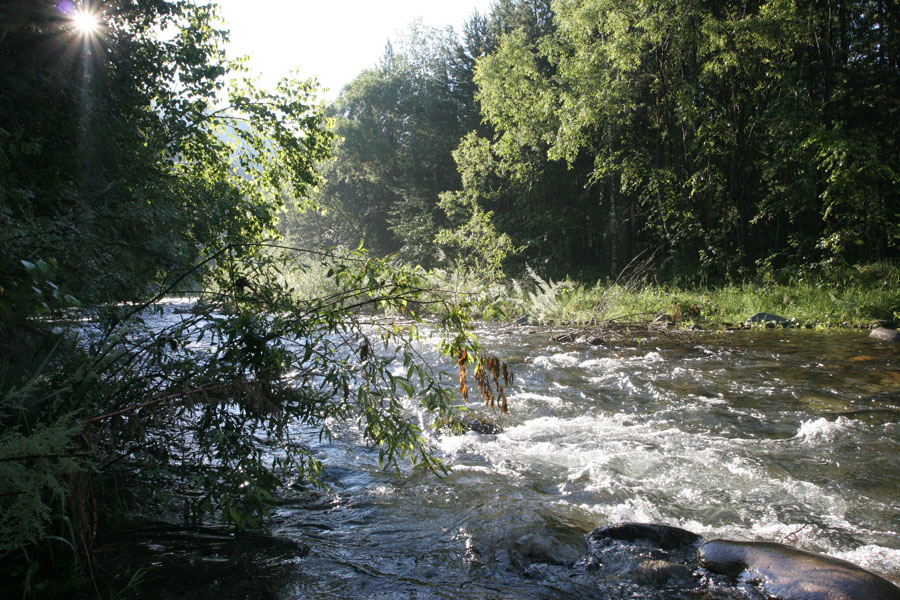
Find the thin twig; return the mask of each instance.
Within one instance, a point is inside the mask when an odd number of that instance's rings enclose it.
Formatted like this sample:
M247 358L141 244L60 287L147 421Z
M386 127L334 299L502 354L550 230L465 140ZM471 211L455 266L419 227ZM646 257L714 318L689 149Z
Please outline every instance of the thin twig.
M794 536L809 526L809 523L807 523L795 530L782 537L779 543L784 543L785 540L790 537Z
M133 405L108 413L87 419L84 423L85 425L118 416L180 397L201 392L206 392L219 389L227 389L228 386L224 384L213 384L215 385L204 386L185 391L181 391L152 399L145 402Z

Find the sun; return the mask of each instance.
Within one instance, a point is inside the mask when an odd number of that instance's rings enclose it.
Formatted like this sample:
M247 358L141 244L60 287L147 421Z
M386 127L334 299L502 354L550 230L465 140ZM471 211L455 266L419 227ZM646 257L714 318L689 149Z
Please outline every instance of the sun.
M94 33L99 27L99 21L96 15L91 12L83 10L78 10L72 17L74 23L79 32L86 35Z

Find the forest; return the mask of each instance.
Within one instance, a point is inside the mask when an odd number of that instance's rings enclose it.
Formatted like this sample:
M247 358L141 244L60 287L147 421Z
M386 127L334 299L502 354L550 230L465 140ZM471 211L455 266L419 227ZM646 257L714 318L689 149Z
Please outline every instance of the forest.
M897 258L900 214L900 7L889 1L772 1L497 0L488 15L473 14L457 31L413 24L327 106L311 80L285 79L273 89L260 88L241 61L225 56L226 31L213 6L184 0L112 0L96 5L92 28L77 26L80 3L13 0L0 6L0 559L23 598L64 593L108 594L92 552L95 536L138 506L179 506L193 518L216 517L241 530L256 526L272 511L277 491L296 478L317 484L323 465L309 446L292 441L289 427L301 421L329 440L341 422L357 424L385 467L411 463L438 473L444 470L418 422L408 419L408 399L443 423L456 411L456 387L418 352L419 326L440 331L439 354L465 385L467 370L490 390L481 349L471 333L472 299L435 288L433 272L497 286L528 276L550 290L555 279L586 285L613 281L639 259L643 283L695 287L811 281L823 288L867 269L883 289ZM173 295L193 296L197 306L176 326L153 332L152 317L166 312L160 302ZM876 316L897 319L896 291L889 288ZM482 316L516 317L522 304Z
M546 278L570 276L584 282L616 276L636 255L652 253L654 278L694 285L834 274L848 265L889 263L896 258L898 213L898 110L900 106L900 9L892 2L643 2L498 0L488 15L475 14L463 25L461 35L414 26L388 46L380 62L348 85L329 109L336 135L335 160L322 168L325 182L315 194L326 214L290 214L281 227L288 235L354 246L362 239L370 251L429 266L456 263L518 276L528 264Z

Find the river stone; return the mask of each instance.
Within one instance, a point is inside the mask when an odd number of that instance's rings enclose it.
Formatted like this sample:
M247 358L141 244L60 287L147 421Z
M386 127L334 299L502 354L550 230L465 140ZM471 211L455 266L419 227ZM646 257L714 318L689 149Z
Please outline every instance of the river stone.
M604 538L630 542L645 542L663 550L676 550L697 544L703 537L683 529L666 525L635 523L630 522L616 525L597 528L590 535L592 541L600 540Z
M571 343L576 341L577 337L576 333L572 332L566 332L568 333L559 334L552 337L551 336L551 340L560 343Z
M634 597L639 590L640 597L650 599L668 599L672 591L676 590L680 593L701 593L703 582L693 574L697 566L696 552L703 538L688 531L671 526L639 523L624 523L594 529L588 537L588 554L577 564L586 572L602 581L622 586L622 590L609 596L616 598Z
M884 341L896 342L900 341L900 331L880 327L871 331L869 337L872 338Z
M469 433L469 431L480 434L497 434L502 433L503 429L501 425L495 420L486 416L475 414L465 414L461 415L453 415L444 425L450 429L461 429Z
M661 314L655 318L652 325L659 326L667 326L674 325L676 321L672 315L666 314Z
M691 568L687 565L675 563L664 560L649 560L639 564L632 575L632 579L639 584L661 585L664 584L669 585L681 583L686 584L692 583L693 576Z
M759 581L768 596L780 600L900 600L900 589L885 579L849 562L771 542L750 542L719 540L711 540L704 543L696 553L701 565L710 571L736 578L740 577Z
M772 313L760 312L753 315L746 320L745 324L748 325L756 323L763 323L768 327L774 327L777 325L784 327L788 327L791 323L789 319Z

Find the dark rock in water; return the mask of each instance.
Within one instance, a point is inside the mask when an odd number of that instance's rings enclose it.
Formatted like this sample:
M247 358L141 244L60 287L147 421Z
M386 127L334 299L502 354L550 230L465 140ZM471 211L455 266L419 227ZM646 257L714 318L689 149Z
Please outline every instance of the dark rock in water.
M527 316L523 316L513 321L513 324L516 325L521 326L525 326L529 325L529 319Z
M699 563L710 571L736 578L740 577L759 582L769 597L784 600L900 600L900 589L885 579L849 562L771 542L748 542L721 540L711 540L704 543L697 552Z
M555 336L551 337L551 340L556 342L563 343L571 343L576 341L576 334L571 332L560 334Z
M900 331L880 327L871 331L869 337L872 338L884 341L896 342L900 342Z
M674 325L676 321L674 317L668 314L660 314L654 319L653 324L655 326L667 326Z
M603 580L639 587L643 598L670 598L674 593L697 592L701 590L702 582L692 574L696 567L696 550L702 541L701 537L688 531L671 526L639 523L625 523L617 525L597 528L589 536L589 552L579 564L584 570ZM623 593L614 597L629 597Z
M756 323L762 323L771 328L777 326L788 327L791 325L791 321L784 317L775 314L764 312L760 312L753 315L746 320L745 324L748 325Z
M584 574L620 588L612 597L629 597L626 590L634 589L634 596L648 599L734 597L705 594L712 590L725 591L732 589L742 598L748 593L775 600L900 600L900 589L886 579L846 561L797 549L777 543L713 540L704 542L702 537L684 529L663 525L636 523L625 523L596 529L588 536L589 552L578 564ZM758 591L751 592L749 586L758 586Z
M521 569L531 564L536 563L570 567L578 561L583 554L584 548L583 538L577 543L568 543L554 532L545 530L527 533L515 540L510 549L512 559Z
M675 583L686 584L690 584L693 579L693 572L689 565L675 563L663 560L649 560L639 564L637 568L633 571L634 575L634 581L639 584L648 585L670 585Z
M602 337L594 335L584 335L586 336L579 337L576 341L579 343L584 343L595 346L599 345L603 345L605 343Z
M609 539L632 542L646 542L664 550L676 550L695 545L702 541L702 537L689 531L676 527L664 525L636 523L624 523L617 525L597 528L590 535L592 540Z
M482 415L472 414L462 414L451 417L449 421L444 424L447 429L469 431L481 434L500 434L503 430L502 426L495 420Z

